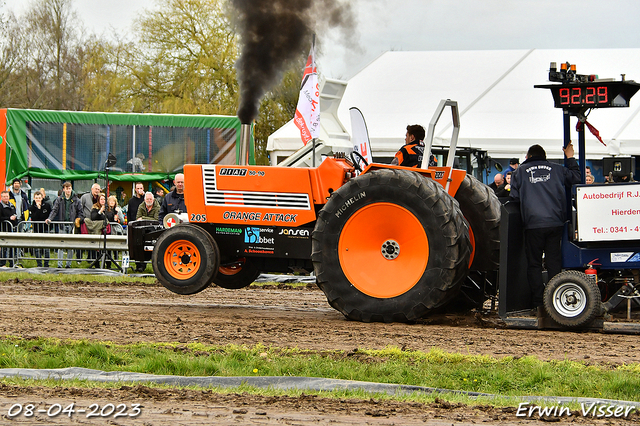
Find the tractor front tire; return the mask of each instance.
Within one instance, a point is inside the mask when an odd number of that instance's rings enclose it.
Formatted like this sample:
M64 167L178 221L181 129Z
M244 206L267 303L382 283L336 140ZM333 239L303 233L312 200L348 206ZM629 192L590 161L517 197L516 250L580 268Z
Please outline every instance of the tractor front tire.
M212 237L203 229L197 226L189 225L178 225L165 231L158 239L154 248L152 258L152 265L157 278L163 286L175 293L183 295L188 295L198 293L209 286L218 270L220 259L218 247Z
M570 270L562 272L551 279L545 288L544 297L544 305L547 312L552 319L558 323L569 328L577 328L589 325L595 317L599 315L601 311L601 294L598 286L585 273Z
M456 296L468 270L470 247L467 226L455 200L437 183L409 170L382 169L360 175L336 190L319 214L312 238L312 259L318 285L324 292L330 305L350 319L366 322L411 322L423 317Z

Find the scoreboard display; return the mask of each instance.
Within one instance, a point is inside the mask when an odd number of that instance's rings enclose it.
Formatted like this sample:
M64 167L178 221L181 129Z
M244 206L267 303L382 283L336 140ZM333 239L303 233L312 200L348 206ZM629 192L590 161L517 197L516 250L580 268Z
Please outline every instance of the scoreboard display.
M596 82L539 85L533 86L536 88L545 88L550 89L554 100L554 107L558 108L569 109L623 107L629 107L629 102L631 98L640 88L640 84L632 81L606 81L600 82Z

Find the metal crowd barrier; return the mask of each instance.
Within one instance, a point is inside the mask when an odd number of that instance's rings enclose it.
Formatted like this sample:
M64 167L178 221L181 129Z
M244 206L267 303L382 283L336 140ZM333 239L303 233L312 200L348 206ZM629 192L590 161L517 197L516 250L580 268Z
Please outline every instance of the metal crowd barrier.
M41 221L23 221L14 226L10 222L6 221L0 224L0 264L10 263L11 266L20 266L21 260L32 260L44 262L70 265L72 261L80 262L85 261L91 262L97 259L74 259L73 254L82 251L90 251L101 252L105 250L113 255L113 261L125 274L129 264L127 237L121 224L116 222L110 222L112 234L85 234L77 233L74 222L62 222L52 221L48 223ZM59 250L67 251L66 259L57 255ZM73 233L65 233L58 230L66 226ZM41 226L44 232L34 232ZM52 251L59 257L52 257ZM104 267L104 257L100 266ZM26 252L30 252L31 256L26 256ZM119 260L119 254L123 254Z

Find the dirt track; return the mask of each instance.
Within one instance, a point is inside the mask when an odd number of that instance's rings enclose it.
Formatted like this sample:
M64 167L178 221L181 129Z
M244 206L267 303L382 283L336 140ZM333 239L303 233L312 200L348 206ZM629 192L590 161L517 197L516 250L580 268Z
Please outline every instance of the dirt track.
M86 282L66 283L25 280L0 283L0 335L8 335L107 340L122 343L145 341L185 343L195 341L207 344L257 344L320 350L324 349L351 350L358 348L382 348L390 344L406 349L427 351L434 347L451 352L517 357L534 355L542 359L569 359L598 364L640 363L638 336L504 329L496 315L481 316L443 315L432 318L421 324L366 324L348 321L328 305L322 292L313 286L295 290L287 286L236 290L210 288L197 295L179 296L159 286L132 284L110 284ZM158 391L139 386L116 391L60 390L53 393L60 400L85 402L86 406L99 401L129 403L138 400L146 407L142 416L126 419L126 424L165 424L257 423L278 424L385 424L438 424L438 420L463 424L478 422L531 424L532 420L522 420L507 410L451 406L447 404L422 405L394 403L343 401L321 401L317 398L264 398L247 395L220 396L206 392L195 392L184 397L183 391ZM5 415L11 404L36 400L54 403L49 390L34 388L22 389L0 386L0 416ZM593 419L570 417L572 421L592 423ZM44 416L44 420L51 423L62 419Z

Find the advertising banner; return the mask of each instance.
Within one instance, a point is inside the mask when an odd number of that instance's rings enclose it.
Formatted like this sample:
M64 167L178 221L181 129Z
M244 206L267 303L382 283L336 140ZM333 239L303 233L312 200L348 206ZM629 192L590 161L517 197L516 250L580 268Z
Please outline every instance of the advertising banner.
M576 198L578 237L579 241L607 241L640 240L640 183L630 183L626 184L592 185L576 187Z

